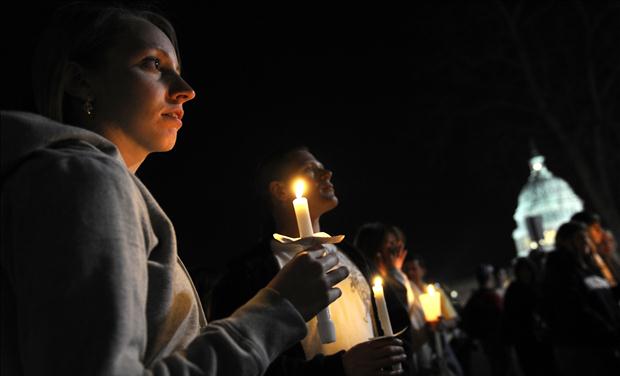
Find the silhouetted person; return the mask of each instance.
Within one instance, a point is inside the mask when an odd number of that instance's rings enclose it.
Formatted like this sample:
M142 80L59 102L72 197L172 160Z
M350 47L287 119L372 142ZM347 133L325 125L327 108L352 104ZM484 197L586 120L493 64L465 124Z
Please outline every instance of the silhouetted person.
M588 237L592 244L592 258L602 276L607 280L615 294L617 300L620 299L620 256L618 255L616 247L613 246L613 236L602 227L600 217L595 213L585 211L576 213L572 216L571 221L579 222L585 224Z
M495 290L494 275L494 268L490 265L483 264L478 266L476 273L476 277L479 287L471 296L465 305L462 317L462 327L470 338L477 340L482 347L490 366L491 372L493 376L507 375L508 369L508 352L502 341L501 324L503 305L502 299Z
M530 259L525 257L521 257L516 260L514 267L515 280L509 285L504 297L504 333L508 343L514 346L521 368L526 376L535 375L556 375L553 353L544 322L540 314L540 307L542 294L537 283L537 268Z
M591 259L592 255L586 226L582 223L570 221L560 226L556 235L556 249L548 257L543 285L543 312L549 327L559 369L565 375L616 375L620 369L619 349L620 343L620 310L607 281L602 277Z
M495 290L499 296L503 298L506 290L510 282L510 278L506 269L502 267L495 267L494 270L495 286Z

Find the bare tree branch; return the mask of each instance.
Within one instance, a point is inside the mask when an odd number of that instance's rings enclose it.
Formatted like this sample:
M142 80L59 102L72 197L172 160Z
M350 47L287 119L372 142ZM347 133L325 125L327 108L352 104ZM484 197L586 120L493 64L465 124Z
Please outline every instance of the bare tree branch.
M516 26L514 17L510 14L502 1L498 0L498 4L508 26L517 49L517 53L522 66L522 71L529 88L529 92L538 108L543 119L556 136L574 164L576 171L594 206L600 210L607 207L613 203L606 194L602 194L601 189L596 186L594 177L585 157L565 131L560 121L553 113L543 94L541 87L536 79L529 54L521 39ZM617 211L613 219L617 219Z

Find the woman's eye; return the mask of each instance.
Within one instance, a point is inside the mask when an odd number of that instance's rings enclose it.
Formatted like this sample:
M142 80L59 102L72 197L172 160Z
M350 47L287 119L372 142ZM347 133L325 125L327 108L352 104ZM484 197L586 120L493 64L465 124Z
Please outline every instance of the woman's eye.
M147 69L160 71L160 64L161 64L159 59L155 57L149 57L145 59L144 59L142 63L142 66Z

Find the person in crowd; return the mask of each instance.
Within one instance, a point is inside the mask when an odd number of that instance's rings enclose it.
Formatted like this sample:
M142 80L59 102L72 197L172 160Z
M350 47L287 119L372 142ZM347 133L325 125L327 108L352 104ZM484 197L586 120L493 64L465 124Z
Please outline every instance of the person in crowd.
M425 291L426 285L421 290L410 281L402 270L405 259L408 253L405 247L406 239L402 230L398 227L376 222L363 224L357 231L355 243L381 275L389 288L396 293L396 301L399 307L405 307L409 313L409 319L412 329L414 360L419 374L424 375L442 374L461 375L462 371L460 365L454 355L445 335L451 324L455 322L455 311L446 311L448 318L437 323L427 324L419 297L421 291ZM434 341L436 336L440 340L439 344Z
M537 269L533 261L526 257L518 257L514 263L514 272L515 278L510 284L506 291L504 298L504 305L503 328L507 343L514 347L520 368L525 376L536 375L556 375L553 352L549 341L546 324L540 313L542 294L537 283Z
M418 295L426 292L428 285L425 280L427 272L426 264L423 258L419 255L414 254L406 258L403 264L403 268L406 272L407 277L410 281L415 294ZM438 284L434 284L436 289L441 293L441 301L442 321L444 326L448 328L452 328L456 327L459 316L449 297L442 287Z
M607 280L601 275L596 263L592 261L593 245L589 238L587 226L581 222L570 221L561 225L557 232L555 241L556 249L548 257L543 284L543 300L542 313L549 326L551 338L558 367L561 375L615 375L620 367L620 309Z
M264 227L265 236L251 251L231 261L226 272L221 277L210 294L208 315L212 320L227 316L241 305L247 297L254 295L260 286L264 285L302 249L298 243L281 243L272 236L274 232L292 238L299 238L299 232L293 205L295 197L292 186L297 179L303 179L307 188L303 197L307 198L314 234L321 231L321 217L338 206L338 200L332 180L332 173L305 147L292 146L277 150L261 162L257 175L257 186L268 222ZM328 307L336 330L336 341L332 343L321 343L315 317L308 322L308 334L275 360L267 371L265 375L388 375L402 373L393 366L402 363L405 374L410 370L402 340L394 337L371 340L379 334L370 284L370 270L364 258L353 246L344 242L337 244L323 244L326 254L335 256L350 272L349 277L336 286L342 291L342 297Z
M510 283L510 277L506 268L502 267L494 267L495 286L495 290L499 296L503 298L507 288Z
M591 243L591 256L600 273L607 281L610 285L617 299L620 299L620 287L618 283L620 280L620 258L613 244L613 235L602 226L600 217L598 214L587 211L582 211L575 214L571 217L571 221L583 223L586 227L589 240Z
M508 374L509 370L509 352L503 342L502 335L502 324L501 320L503 308L503 303L502 299L495 290L494 275L494 267L488 264L481 264L477 267L476 274L476 278L479 288L471 295L464 308L462 318L462 327L469 337L479 343L482 348L490 367L492 376L503 376Z
M429 341L429 329L426 325L423 312L419 307L412 306L414 298L413 293L408 283L403 285L401 275L393 268L392 262L401 265L406 253L402 247L398 247L396 235L393 228L379 222L364 223L356 232L354 244L367 260L374 275L380 276L386 293L386 302L390 316L390 320L398 327L408 327L406 334L411 338L411 346L408 350L411 357L416 374L422 375L431 370L431 365ZM423 362L418 353L424 345L428 350L428 362Z
M194 91L181 76L181 63L175 30L163 16L148 10L111 6L101 3L73 3L59 8L41 39L34 61L34 91L38 114L7 111L0 112L1 152L1 281L0 374L7 375L261 375L274 358L306 335L306 321L341 294L334 286L348 276L346 267L336 267L338 258L321 250L305 250L262 285L232 316L207 324L188 272L177 255L175 232L169 219L135 173L150 153L172 150L183 122L184 104L196 97Z
M463 375L464 371L462 366L455 353L451 343L453 338L459 334L458 331L459 316L450 299L444 290L439 284L433 284L435 290L440 294L441 314L441 319L438 325L433 328L440 336L444 359L452 375ZM402 267L410 283L414 298L413 305L423 312L422 305L419 296L428 292L428 285L425 280L426 272L426 264L420 255L413 254L406 257ZM421 359L428 358L423 347L420 356ZM438 350L434 349L435 353Z

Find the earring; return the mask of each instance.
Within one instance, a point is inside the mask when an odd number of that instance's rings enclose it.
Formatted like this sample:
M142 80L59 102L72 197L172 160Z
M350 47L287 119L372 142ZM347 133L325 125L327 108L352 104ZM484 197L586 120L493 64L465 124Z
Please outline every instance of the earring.
M84 103L83 107L85 112L90 116L92 116L94 111L93 105L91 99L87 99Z

